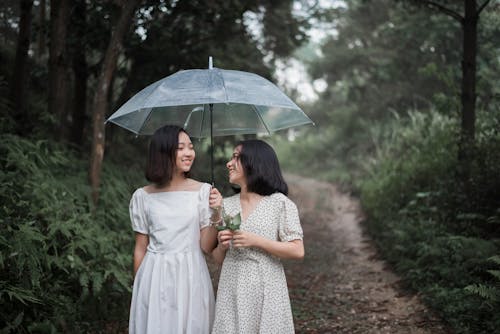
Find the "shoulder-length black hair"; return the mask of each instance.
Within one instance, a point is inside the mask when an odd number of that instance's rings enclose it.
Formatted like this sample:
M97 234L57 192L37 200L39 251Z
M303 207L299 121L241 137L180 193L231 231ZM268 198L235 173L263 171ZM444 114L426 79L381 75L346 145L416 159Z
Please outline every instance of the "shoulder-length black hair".
M239 142L236 146L241 145L241 151L239 157L247 182L247 190L264 196L279 192L283 193L284 195L288 195L288 187L282 175L278 159L275 152L271 146L262 140L246 140Z
M176 155L179 143L179 134L182 132L187 133L183 128L173 125L166 125L156 130L150 140L148 158L145 176L147 180L159 186L164 186L169 184L172 179L176 161ZM188 176L187 171L184 175Z

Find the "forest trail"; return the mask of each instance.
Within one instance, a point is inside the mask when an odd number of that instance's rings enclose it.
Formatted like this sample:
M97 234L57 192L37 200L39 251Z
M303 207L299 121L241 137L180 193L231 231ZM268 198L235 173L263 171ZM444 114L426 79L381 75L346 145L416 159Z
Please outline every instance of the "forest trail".
M298 206L304 231L306 255L302 262L286 262L285 266L297 333L412 333L419 334L430 333L434 334L451 333L446 327L420 300L419 296L408 292L401 288L399 279L379 257L373 243L362 231L360 223L363 217L359 201L338 190L334 185L292 175L285 175L290 188L290 197Z

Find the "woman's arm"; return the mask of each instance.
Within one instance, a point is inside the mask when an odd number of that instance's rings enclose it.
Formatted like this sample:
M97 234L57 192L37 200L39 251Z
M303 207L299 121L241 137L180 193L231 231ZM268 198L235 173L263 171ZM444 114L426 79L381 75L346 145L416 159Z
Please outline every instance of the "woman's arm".
M200 246L204 253L209 254L213 251L216 246L217 240L217 229L210 225L200 230Z
M137 272L138 268L139 268L146 253L148 244L149 244L149 237L148 235L136 232L135 235L135 241L134 254L133 261L134 273L134 277Z
M231 241L233 237L233 232L229 230L223 230L218 233L218 243L217 247L213 250L212 255L215 261L220 265L221 265L224 260L226 252L230 245Z
M282 259L295 259L299 260L304 258L304 248L302 240L294 240L286 242L271 240L250 232L238 230L234 232L233 241L233 247L256 247L272 255Z
M209 254L213 251L217 244L217 231L215 227L211 226L212 224L200 230L200 246L204 253ZM213 211L212 215L210 218L211 222L219 221L222 217L221 216L222 197L220 193L216 188L212 188L209 195L209 206Z

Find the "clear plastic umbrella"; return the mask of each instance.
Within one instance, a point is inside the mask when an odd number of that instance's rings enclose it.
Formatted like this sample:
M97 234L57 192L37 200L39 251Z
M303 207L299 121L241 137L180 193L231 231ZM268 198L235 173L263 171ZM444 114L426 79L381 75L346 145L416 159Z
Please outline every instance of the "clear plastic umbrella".
M313 124L310 118L289 98L276 86L265 78L252 73L214 68L210 57L208 70L196 69L179 71L148 86L135 95L106 120L138 134L150 135L161 126L168 124L181 126L193 137L209 137L242 134L270 134L275 131L306 124ZM212 177L213 182L213 145L211 145Z

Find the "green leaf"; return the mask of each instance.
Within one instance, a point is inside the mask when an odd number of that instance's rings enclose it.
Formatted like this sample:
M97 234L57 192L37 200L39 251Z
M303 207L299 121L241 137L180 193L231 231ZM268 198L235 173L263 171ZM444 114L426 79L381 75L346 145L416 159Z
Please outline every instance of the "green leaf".
M228 215L224 214L223 217L224 226L225 225L229 225L231 222L232 217Z
M500 270L487 270L488 274L489 273L495 277L499 280L500 280Z
M241 223L241 216L239 212L238 214L233 217L232 222L234 224L239 226Z

